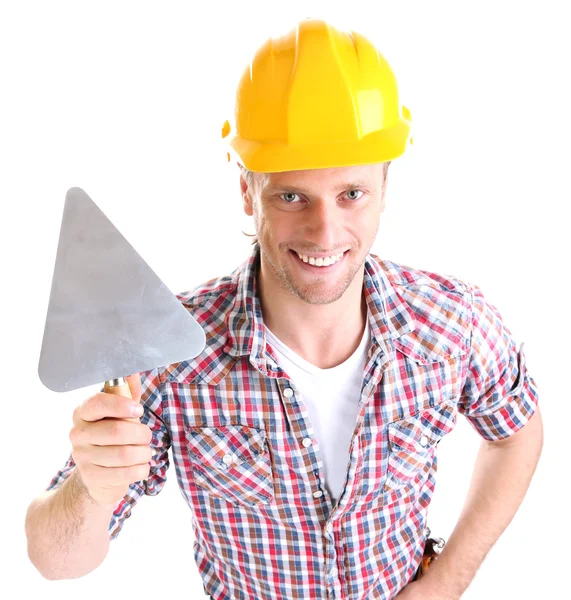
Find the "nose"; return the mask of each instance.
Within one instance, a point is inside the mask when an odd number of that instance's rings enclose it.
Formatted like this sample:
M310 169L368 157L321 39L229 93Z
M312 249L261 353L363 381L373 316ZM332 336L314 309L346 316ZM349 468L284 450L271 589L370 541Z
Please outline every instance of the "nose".
M308 209L304 211L304 237L309 241L313 242L319 249L318 251L325 251L334 249L339 242L339 231L343 221L342 209L338 207L334 199L325 199L314 202Z

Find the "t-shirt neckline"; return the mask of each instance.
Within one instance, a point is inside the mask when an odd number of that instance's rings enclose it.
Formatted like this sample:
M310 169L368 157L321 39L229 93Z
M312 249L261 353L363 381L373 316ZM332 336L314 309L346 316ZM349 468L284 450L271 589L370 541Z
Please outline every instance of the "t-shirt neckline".
M355 362L359 360L366 351L370 328L369 323L369 311L367 311L367 317L362 337L358 347L343 363L330 368L320 368L306 360L286 345L266 326L267 337L270 342L293 363L298 367L314 375L321 375L334 376L338 373L343 373Z

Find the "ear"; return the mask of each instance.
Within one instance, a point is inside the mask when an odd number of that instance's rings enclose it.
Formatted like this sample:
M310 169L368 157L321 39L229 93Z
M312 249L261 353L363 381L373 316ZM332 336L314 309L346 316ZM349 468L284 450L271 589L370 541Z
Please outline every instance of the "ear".
M381 215L384 211L386 207L386 197L385 190L383 190L381 196L381 202L380 213Z
M381 195L381 206L380 213L383 213L385 209L386 205L386 197L387 185L388 177L385 177L383 185Z
M251 194L246 181L242 174L240 176L240 188L243 201L243 207L244 211L247 216L253 216L253 208Z

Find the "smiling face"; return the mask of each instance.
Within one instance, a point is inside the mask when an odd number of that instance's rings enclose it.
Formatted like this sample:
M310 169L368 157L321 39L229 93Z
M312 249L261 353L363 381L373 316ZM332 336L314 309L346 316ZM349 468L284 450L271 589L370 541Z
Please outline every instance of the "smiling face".
M261 252L262 270L266 286L278 285L303 301L312 304L326 304L337 301L356 278L358 274L362 275L365 258L375 240L384 206L386 186L386 162L371 165L268 173L250 188L242 175L240 181L246 215L253 216ZM362 279L356 282L361 285Z

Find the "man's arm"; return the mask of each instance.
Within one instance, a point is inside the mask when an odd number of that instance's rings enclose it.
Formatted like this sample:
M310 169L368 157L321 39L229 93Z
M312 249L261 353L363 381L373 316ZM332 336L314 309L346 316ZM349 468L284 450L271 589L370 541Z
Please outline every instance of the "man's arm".
M399 600L431 599L438 600L456 600L462 596L489 551L515 515L526 493L540 457L543 441L543 428L540 410L537 406L535 412L526 425L508 438L496 441L483 440L478 454L465 503L457 524L439 557L433 563L423 578L408 585L398 596Z
M87 491L76 468L60 487L43 493L31 503L27 510L25 527L28 543L28 555L32 563L46 579L67 579L80 577L92 571L100 565L107 555L109 547L108 526L113 513L113 505L101 506L92 500Z

